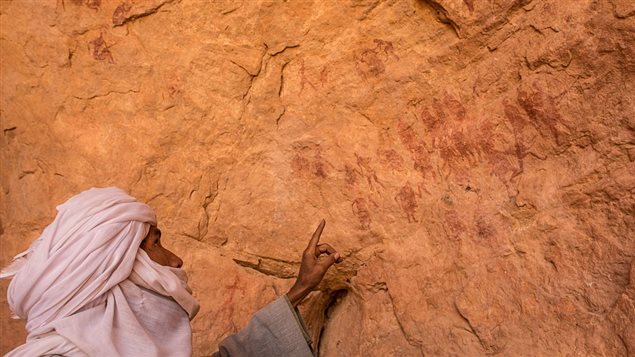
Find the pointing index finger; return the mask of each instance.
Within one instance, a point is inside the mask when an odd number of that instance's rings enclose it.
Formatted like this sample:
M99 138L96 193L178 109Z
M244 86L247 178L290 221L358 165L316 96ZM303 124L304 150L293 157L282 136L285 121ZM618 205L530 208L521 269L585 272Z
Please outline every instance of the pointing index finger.
M325 221L323 218L313 235L311 239L307 248L310 251L314 253L325 225Z

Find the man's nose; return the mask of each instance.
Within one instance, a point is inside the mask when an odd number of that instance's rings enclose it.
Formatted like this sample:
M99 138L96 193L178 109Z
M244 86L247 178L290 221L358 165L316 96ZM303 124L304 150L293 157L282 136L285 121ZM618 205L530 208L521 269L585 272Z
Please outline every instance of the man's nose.
M174 254L175 253L170 252L170 254L169 265L174 268L181 268L183 264L183 262L181 258Z

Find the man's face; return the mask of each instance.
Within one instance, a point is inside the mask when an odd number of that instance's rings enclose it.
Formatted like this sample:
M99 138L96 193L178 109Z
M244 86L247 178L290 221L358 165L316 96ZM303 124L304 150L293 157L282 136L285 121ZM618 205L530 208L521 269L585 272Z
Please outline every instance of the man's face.
M144 250L153 261L164 266L168 266L176 268L180 268L183 264L183 261L173 253L161 245L161 231L155 226L151 226L147 235L141 243L140 248Z

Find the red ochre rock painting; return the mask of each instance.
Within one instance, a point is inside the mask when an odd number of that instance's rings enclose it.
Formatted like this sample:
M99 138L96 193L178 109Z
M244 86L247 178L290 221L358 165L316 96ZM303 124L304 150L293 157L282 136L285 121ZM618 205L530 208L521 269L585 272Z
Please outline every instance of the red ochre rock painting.
M291 161L291 167L296 176L307 179L314 178L323 179L328 176L326 163L321 156L321 150L318 145L313 147L309 146L297 145L294 150L294 154Z
M362 229L369 229L371 221L370 213L365 198L358 198L353 201L352 205L352 209L353 213L358 219Z
M417 217L417 210L418 206L416 194L408 182L401 188L395 198L395 200L398 204L401 209L406 216L408 222L412 222L413 223L418 222Z
M319 90L319 88L324 88L327 84L329 80L329 68L325 65L321 67L315 67L307 68L305 59L300 59L300 65L298 69L298 76L300 83L300 87L298 95L302 94L305 89L310 87L314 92Z
M423 176L429 175L431 171L430 157L424 145L421 137L417 134L412 126L400 121L398 124L398 134L402 143L410 153L413 161L413 168Z
M108 45L104 39L103 33L101 33L99 37L89 42L88 47L91 52L94 59L100 61L106 61L114 65L114 59Z
M524 110L530 121L534 124L541 134L546 135L552 135L555 141L558 146L565 144L568 139L569 130L567 122L559 112L559 108L558 99L547 95L538 90L531 92L519 91L517 98L518 105Z
M404 160L400 154L396 150L392 149L377 149L377 155L379 158L380 162L383 166L391 169L400 171L403 170L404 164Z
M112 18L112 24L118 26L124 24L128 16L128 12L130 11L132 7L130 3L126 2L124 2L117 6L117 7L113 13Z
M392 42L379 39L373 39L375 46L371 48L366 48L355 54L355 62L358 73L364 78L371 76L375 77L385 72L387 61L399 61L399 57L395 53L394 47Z
M74 5L79 6L84 5L89 8L95 10L99 10L102 2L102 0L73 0L71 1ZM64 2L64 0L61 1Z

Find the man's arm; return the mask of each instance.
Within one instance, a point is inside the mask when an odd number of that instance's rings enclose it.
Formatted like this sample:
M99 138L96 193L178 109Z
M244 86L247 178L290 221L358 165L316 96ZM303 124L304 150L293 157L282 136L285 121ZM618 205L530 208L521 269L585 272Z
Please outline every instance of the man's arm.
M224 339L219 345L219 351L213 354L214 357L273 356L310 357L314 354L310 346L311 342L303 322L296 307L322 280L327 271L333 264L341 261L340 254L336 252L334 248L325 243L319 244L319 240L326 222L322 220L303 253L301 265L298 277L295 283L286 295L279 298L254 314L247 326L239 332Z

